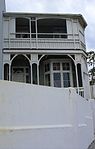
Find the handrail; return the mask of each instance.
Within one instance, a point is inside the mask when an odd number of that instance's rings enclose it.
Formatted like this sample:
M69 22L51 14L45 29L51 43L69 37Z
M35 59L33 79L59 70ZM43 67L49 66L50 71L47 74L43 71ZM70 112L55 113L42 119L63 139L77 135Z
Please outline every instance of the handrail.
M76 94L77 92L80 96L84 97L84 88L82 87L77 87L76 90Z
M43 34L43 37L47 35L49 35L45 38L49 38L49 36L55 38L67 38L68 36L73 37L73 35L73 34L61 33L37 33L37 37L40 38L38 37L43 38L41 37ZM36 38L36 33L26 33L22 32L19 32L15 33L10 33L10 39L12 35L15 35L16 38L26 38L24 37L29 38L30 38L30 36L31 34L31 37ZM75 36L79 37L79 34L74 34L74 35Z

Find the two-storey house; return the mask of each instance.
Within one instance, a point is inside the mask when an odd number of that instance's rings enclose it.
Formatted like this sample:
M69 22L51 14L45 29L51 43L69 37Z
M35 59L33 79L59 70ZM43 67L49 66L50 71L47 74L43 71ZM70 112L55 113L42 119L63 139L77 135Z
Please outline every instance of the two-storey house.
M2 45L0 50L1 56L0 64L2 68L1 71L1 79L12 81L22 82L48 86L57 87L74 87L80 95L86 98L89 98L89 91L88 72L86 59L87 59L85 39L85 35L84 32L87 24L82 15L80 14L53 14L23 13L13 13L3 11L2 14L1 30L2 34Z

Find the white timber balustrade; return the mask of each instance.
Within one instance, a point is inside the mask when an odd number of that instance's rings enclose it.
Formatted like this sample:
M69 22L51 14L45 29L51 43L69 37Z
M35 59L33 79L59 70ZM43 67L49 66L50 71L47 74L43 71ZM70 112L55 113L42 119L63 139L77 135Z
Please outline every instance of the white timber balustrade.
M4 48L28 48L32 49L33 48L42 49L40 48L45 49L77 49L82 48L80 49L85 49L85 45L81 42L81 43L80 45L79 35L77 34L70 34L54 33L39 33L38 32L37 37L36 39L36 35L34 32L33 34L27 33L10 33L10 34L9 38L4 38ZM68 38L63 38L66 36ZM31 38L30 36L31 34Z

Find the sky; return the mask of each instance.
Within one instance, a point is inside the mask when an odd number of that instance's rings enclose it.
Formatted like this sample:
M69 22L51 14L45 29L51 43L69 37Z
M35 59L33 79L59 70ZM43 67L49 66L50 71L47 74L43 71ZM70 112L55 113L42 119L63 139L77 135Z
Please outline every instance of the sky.
M9 12L23 12L40 13L71 13L82 14L86 21L88 25L87 26L85 31L86 45L87 51L95 50L95 0L5 0L6 2L6 11Z

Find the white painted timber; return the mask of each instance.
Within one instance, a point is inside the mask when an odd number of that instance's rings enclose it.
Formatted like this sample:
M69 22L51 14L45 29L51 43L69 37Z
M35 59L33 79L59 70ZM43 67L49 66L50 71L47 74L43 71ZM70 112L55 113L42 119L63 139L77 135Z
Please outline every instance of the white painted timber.
M73 39L74 38L70 39L54 38L49 39L49 38L44 39L46 38L41 39L41 38L36 39L34 38L35 39L25 38L27 39L21 38L5 38L4 41L4 48L32 48L36 49L37 48L42 49L40 48L45 49L81 49L85 50L85 46L82 42L80 46L80 42L78 38L78 36L76 33L76 37L77 38ZM11 35L14 36L14 34Z

